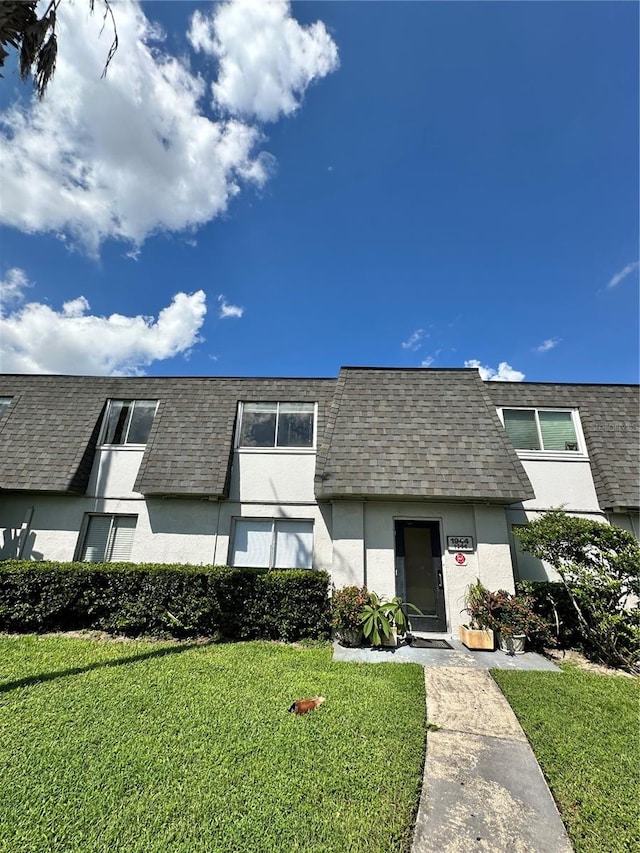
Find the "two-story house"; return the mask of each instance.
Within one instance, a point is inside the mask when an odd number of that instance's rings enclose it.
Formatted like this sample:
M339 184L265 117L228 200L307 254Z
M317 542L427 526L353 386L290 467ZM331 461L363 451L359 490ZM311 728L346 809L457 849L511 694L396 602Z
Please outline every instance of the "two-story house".
M476 370L344 368L336 379L150 378L0 375L0 558L212 564L327 569L335 585L363 584L383 595L401 594L426 614L411 620L418 630L451 632L462 621L465 587L479 577L487 587L513 589L515 578L546 578L545 566L518 550L512 529L548 508L563 506L569 512L617 524L639 535L639 399L637 386L482 382Z

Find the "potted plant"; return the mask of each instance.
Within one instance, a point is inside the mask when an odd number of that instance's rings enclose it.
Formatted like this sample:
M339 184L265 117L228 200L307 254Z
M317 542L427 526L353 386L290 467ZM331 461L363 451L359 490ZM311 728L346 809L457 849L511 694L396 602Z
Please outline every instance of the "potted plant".
M465 601L465 611L470 615L469 624L464 624L459 627L459 634L461 642L468 648L472 650L488 650L493 651L495 647L495 637L493 628L498 602L496 598L496 594L486 589L478 578L475 584L471 584L466 590Z
M332 626L341 645L348 646L358 646L362 642L363 636L361 617L364 607L370 599L366 587L347 586L333 591L331 602L331 612Z
M404 634L411 628L407 612L408 607L418 614L422 613L415 605L403 601L397 596L390 600L380 599L375 592L369 592L368 601L364 606L360 620L365 638L371 641L372 645L377 646L381 645L395 647L397 642L398 633Z
M527 640L536 645L552 645L554 641L548 625L533 609L533 597L524 594L514 595L502 590L497 593L499 600L499 607L496 614L495 626L498 633L498 641L500 649L508 654L523 654L526 649Z

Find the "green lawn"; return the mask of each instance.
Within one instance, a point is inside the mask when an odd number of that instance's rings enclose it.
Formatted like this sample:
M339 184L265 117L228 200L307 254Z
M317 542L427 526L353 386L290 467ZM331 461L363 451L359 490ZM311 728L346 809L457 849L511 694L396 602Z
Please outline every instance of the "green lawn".
M62 637L0 637L0 852L5 853L199 853L270 853L276 851L379 853L408 850L421 784L426 726L423 671L418 665L358 665L332 662L330 646L306 648L264 643L216 645L102 641ZM293 699L322 694L328 701L314 713L299 717L286 712Z
M556 673L495 670L491 673L515 711L540 763L558 805L576 851L583 853L625 853L640 850L640 740L639 735L640 685L637 679L588 673L566 664L563 676Z

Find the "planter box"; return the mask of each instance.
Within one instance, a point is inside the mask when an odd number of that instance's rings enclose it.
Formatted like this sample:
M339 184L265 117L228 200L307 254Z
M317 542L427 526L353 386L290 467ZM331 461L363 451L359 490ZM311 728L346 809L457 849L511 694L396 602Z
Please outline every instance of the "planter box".
M459 636L462 643L468 648L472 650L488 650L493 651L495 648L494 632L489 629L472 629L465 626L459 626Z

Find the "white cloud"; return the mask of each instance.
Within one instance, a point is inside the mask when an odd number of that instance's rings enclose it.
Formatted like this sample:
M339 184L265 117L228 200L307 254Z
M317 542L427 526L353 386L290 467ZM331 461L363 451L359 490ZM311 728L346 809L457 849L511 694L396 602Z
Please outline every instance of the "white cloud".
M281 114L290 115L300 106L301 99L310 83L327 75L338 67L338 50L323 24L320 20L305 28L292 18L289 0L235 0L212 7L210 14L197 11L193 15L188 37L193 48L218 60L218 79L211 86L214 104L234 115L274 122Z
M543 341L540 345L536 347L536 351L542 353L547 352L556 347L562 339L558 338L550 338Z
M424 367L431 367L435 360L433 356L428 356L428 357L423 360L422 359L421 366Z
M138 375L144 373L144 368L153 362L182 354L187 356L192 346L200 341L199 332L206 313L206 295L201 290L189 295L180 291L173 298L171 304L160 311L157 318L116 314L106 317L87 315L90 305L84 296L65 302L59 312L42 303L28 303L8 314L0 314L0 360L4 373L54 373L100 375Z
M416 351L421 347L423 338L425 337L425 331L422 329L417 329L412 333L408 339L401 344L403 349L407 349L411 351Z
M628 264L620 271L613 276L606 286L606 289L611 289L615 287L623 280L640 268L640 262L636 261Z
M0 118L0 222L27 232L51 232L95 254L107 238L123 239L137 248L153 232L193 230L224 212L244 185L263 186L272 171L273 157L256 149L263 137L257 124L233 118L207 117L204 106L208 81L190 71L187 60L171 56L162 41L162 34L148 20L137 2L118 3L116 13L119 48L104 79L100 79L112 37L107 25L101 38L102 14L88 14L87 3L61 3L58 12L59 52L56 73L43 100L10 106ZM309 80L324 73L321 49L315 63L300 66L296 51L285 52L274 66L290 90L301 93ZM262 22L271 3L248 4L242 0L234 0L215 7L211 21L241 19L245 35L251 30L252 21ZM219 37L232 39L229 48L220 40L224 56L237 57L237 38L228 26L220 28ZM286 33L299 27L280 2L278 24ZM251 50L245 55L243 73L249 80L254 76ZM258 76L265 73L265 56L255 55ZM269 36L276 51L288 43Z
M218 301L220 304L219 318L223 319L231 317L239 318L243 317L244 309L245 308L231 304L226 301L226 297L221 293L218 297Z
M25 271L17 267L8 269L5 278L0 280L0 314L2 311L2 306L8 303L13 303L21 301L24 296L24 290L32 285L28 279Z
M469 368L475 368L479 370L481 378L485 381L500 381L519 382L524 380L525 374L512 368L507 362L500 362L498 366L497 370L488 366L483 366L479 360L475 359L471 359L464 362L464 367Z

